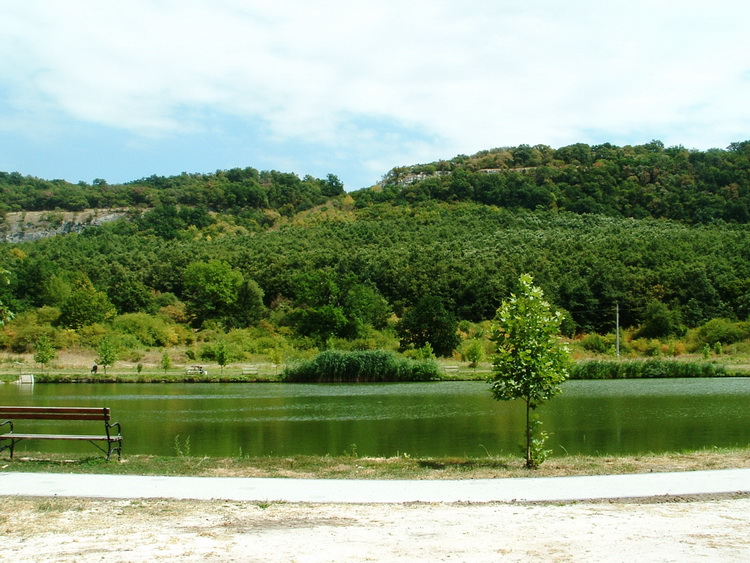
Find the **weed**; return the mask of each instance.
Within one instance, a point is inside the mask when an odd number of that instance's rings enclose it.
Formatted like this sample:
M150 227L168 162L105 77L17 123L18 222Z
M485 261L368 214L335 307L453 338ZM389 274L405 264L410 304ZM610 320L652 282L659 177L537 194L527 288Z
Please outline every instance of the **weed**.
M179 434L175 436L174 444L175 452L178 457L183 458L190 457L191 449L190 436L188 436L182 441Z

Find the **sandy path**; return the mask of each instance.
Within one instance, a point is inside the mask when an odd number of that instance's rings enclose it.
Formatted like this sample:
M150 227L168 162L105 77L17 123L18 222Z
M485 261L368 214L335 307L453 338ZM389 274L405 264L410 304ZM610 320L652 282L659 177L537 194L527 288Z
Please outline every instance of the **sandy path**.
M0 556L2 561L133 561L179 559L183 561L454 561L706 561L746 561L750 559L750 498L695 500L691 502L582 503L553 505L483 504L314 505L274 503L267 506L243 502L152 500L93 500L53 498L19 499L5 496L0 524L3 547Z

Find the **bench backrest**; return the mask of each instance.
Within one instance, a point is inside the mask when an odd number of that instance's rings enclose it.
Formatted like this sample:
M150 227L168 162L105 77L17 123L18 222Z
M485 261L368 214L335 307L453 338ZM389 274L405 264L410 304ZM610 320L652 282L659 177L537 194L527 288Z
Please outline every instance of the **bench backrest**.
M76 407L38 407L16 406L0 406L0 420L38 419L41 420L81 420L110 421L110 408Z

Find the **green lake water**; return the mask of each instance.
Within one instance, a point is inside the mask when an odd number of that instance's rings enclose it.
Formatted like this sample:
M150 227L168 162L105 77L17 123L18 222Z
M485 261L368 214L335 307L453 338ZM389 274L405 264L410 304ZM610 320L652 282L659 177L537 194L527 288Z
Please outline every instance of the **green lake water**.
M123 427L124 454L235 456L246 455L342 454L355 448L358 455L469 456L517 452L523 436L523 407L520 402L504 403L493 400L485 382L435 382L431 383L381 384L43 384L34 385L0 384L0 404L11 405L108 406ZM563 385L563 392L538 409L554 454L629 454L750 444L750 378L711 379L571 381ZM17 450L96 452L92 445L39 441L18 444ZM15 430L65 432L59 424L19 420ZM86 422L70 431L88 432Z

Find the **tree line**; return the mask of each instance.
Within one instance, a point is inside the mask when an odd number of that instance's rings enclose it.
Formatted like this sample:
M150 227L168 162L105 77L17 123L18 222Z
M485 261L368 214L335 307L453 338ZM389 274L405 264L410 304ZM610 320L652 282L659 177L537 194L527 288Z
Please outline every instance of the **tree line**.
M273 210L286 217L323 203L330 198L344 193L344 185L335 175L329 173L324 180L307 175L302 179L295 174L276 171L261 171L249 167L221 170L207 174L196 173L165 177L156 175L122 184L109 184L105 179L95 179L91 183L81 182L75 184L62 180L46 180L13 172L0 172L0 212L57 210L78 211L86 209L113 208L142 208L146 209L181 206L215 210L256 219L262 217L258 210Z
M680 146L667 148L658 140L644 145L619 147L608 143L594 146L581 143L556 149L543 145L493 149L470 156L460 155L451 160L391 169L377 189L359 191L353 194L360 206L375 202L411 203L430 200L469 201L512 208L565 210L580 214L591 213L617 217L664 218L694 224L722 221L745 224L750 220L750 141L733 143L726 149L690 150Z

